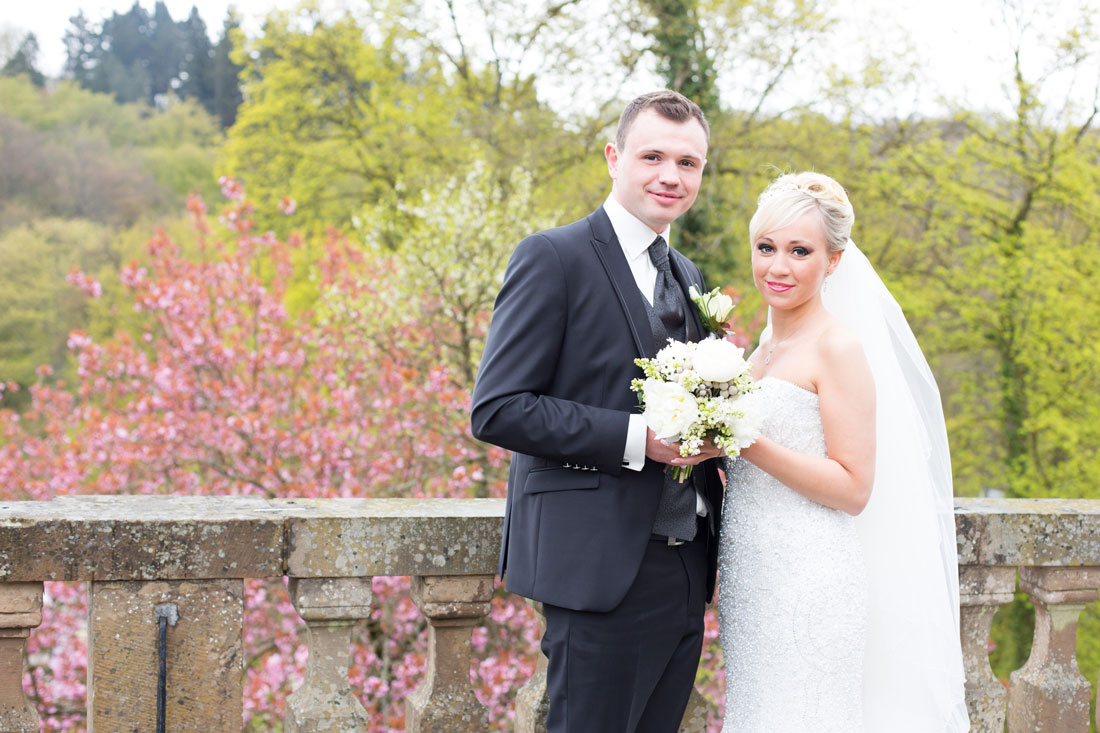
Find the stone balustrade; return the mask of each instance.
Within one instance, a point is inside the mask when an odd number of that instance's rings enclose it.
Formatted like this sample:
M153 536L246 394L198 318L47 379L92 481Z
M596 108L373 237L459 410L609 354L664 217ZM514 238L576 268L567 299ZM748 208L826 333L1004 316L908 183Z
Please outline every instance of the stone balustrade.
M485 731L488 713L475 697L469 676L472 631L488 615L503 515L502 499L330 499L268 500L251 497L59 497L51 502L0 502L0 731L38 731L39 720L20 687L27 638L41 622L43 580L78 581L89 583L88 706L89 730L155 730L156 696L136 693L157 676L155 609L171 604L180 621L165 630L169 641L167 730L237 730L241 717L243 579L288 576L290 598L308 630L309 658L304 682L286 701L286 731L352 731L366 728L366 712L347 681L352 627L371 613L371 576L412 576L412 598L427 621L429 641L425 677L406 701L406 727L418 731ZM1076 667L1076 623L1085 604L1096 599L1100 588L1100 501L959 499L957 503L962 640L967 676L967 700L975 731L1067 731L1087 731L1092 688ZM1028 664L1012 674L1008 690L993 675L988 662L989 629L996 610L1014 597L1018 580L1037 608L1034 641ZM517 695L516 731L545 730L545 659ZM694 694L682 730L702 731L709 701Z

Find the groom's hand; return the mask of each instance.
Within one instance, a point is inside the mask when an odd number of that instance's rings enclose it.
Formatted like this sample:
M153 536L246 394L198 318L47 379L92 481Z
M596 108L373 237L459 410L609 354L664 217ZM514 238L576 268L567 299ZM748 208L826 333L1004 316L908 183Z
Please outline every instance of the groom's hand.
M680 444L657 439L651 428L647 428L646 441L646 457L656 462L678 466L696 465L706 460L722 455L721 451L713 445L709 438L702 446L699 454L683 458L680 454Z

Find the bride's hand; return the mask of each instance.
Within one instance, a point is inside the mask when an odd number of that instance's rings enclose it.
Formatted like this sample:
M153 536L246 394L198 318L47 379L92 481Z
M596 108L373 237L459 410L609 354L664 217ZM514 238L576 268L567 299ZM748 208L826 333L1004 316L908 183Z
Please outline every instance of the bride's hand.
M647 428L646 439L646 447L645 451L646 457L658 463L669 464L680 458L679 449L679 444L656 438L653 429Z
M646 456L653 461L675 466L683 466L696 465L706 460L723 455L721 451L713 445L709 439L704 443L699 454L687 457L680 456L680 443L664 441L656 438L652 430L647 428L646 447Z
M683 466L696 465L710 459L720 457L724 455L723 451L715 446L709 438L702 445L699 453L693 456L685 457L679 456L677 443L677 455L669 464L675 466Z

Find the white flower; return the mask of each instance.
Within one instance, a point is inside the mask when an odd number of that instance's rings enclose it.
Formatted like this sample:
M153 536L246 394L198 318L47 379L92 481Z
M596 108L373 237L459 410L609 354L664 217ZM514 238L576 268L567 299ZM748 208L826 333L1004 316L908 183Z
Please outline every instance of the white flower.
M645 406L643 417L658 439L675 440L679 438L682 432L686 432L699 417L696 401L693 395L678 384L652 379L646 379L643 386Z
M755 394L751 392L734 399L733 406L743 414L742 418L733 422L730 426L732 436L739 447L746 447L754 443L760 434L760 428L761 410L759 400Z
M693 357L693 369L703 380L714 383L722 383L730 381L744 373L747 369L747 363L743 357L743 349L724 339L709 339L696 344Z
M668 345L661 349L656 356L656 360L662 367L667 366L685 366L690 363L694 344L677 341L678 340L669 339Z
M694 285L690 285L689 290L689 295L699 311L700 317L707 329L719 335L726 335L725 323L731 318L735 305L733 299L716 288L702 295Z

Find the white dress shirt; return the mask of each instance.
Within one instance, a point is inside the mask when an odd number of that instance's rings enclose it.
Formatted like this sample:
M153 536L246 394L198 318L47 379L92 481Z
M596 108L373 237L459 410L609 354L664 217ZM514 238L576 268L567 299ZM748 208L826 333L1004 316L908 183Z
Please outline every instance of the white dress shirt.
M611 194L604 203L604 209L610 220L614 231L639 289L651 306L658 272L648 253L648 249L658 235L648 226L628 212ZM669 242L670 226L666 228L660 235L664 238L666 250Z
M640 291L651 306L658 270L649 257L648 249L657 235L651 228L629 212L616 200L613 193L606 198L604 207L624 255ZM629 422L623 465L630 470L639 471L645 466L646 425L640 414L631 414ZM661 233L668 247L670 227Z

